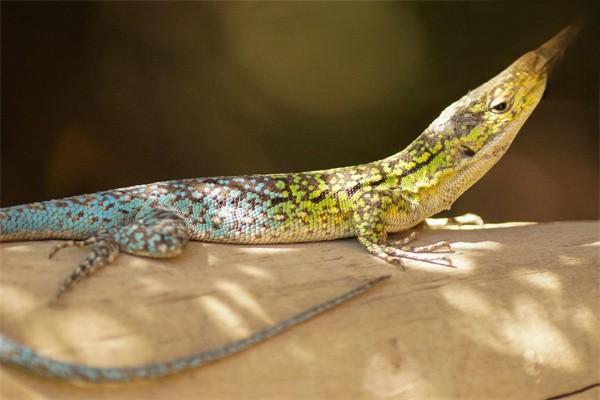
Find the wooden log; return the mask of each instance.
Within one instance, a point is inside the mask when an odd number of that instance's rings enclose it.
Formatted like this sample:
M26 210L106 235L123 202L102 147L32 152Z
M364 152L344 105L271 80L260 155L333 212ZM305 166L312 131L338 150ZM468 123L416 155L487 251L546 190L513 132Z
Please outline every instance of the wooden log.
M47 256L55 241L0 244L0 312L2 333L57 359L99 366L131 366L168 359L220 346L358 285L368 278L392 273L392 278L358 298L240 354L188 372L157 380L113 385L73 384L35 376L7 366L0 367L0 394L3 399L152 399L203 398L220 399L309 398L313 399L544 398L600 382L600 310L599 223L586 221L536 224L514 223L420 231L416 245L447 239L456 251L452 256L456 269L409 261L405 273L369 255L354 239L318 243L266 246L250 246L191 243L181 257L171 260L154 260L121 255L110 265L80 283L54 306L47 304L58 284L85 255L86 249L66 249L49 260ZM599 398L600 391L597 387L578 395L577 399Z

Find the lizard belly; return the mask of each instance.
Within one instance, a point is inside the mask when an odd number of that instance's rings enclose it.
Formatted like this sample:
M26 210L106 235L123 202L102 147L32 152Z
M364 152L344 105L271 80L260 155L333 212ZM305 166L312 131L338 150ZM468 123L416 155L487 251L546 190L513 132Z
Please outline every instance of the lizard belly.
M321 214L301 217L294 214L286 219L281 217L280 214L266 218L254 218L247 216L238 217L230 215L223 218L215 219L209 223L193 223L190 230L192 240L212 242L247 244L262 244L307 242L329 240L355 236L355 231L350 218L336 215Z

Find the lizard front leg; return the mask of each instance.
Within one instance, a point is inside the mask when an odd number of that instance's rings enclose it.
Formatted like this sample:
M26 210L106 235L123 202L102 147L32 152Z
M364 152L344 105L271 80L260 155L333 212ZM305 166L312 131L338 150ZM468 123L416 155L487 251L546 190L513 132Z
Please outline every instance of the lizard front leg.
M447 266L452 266L450 259L446 256L423 254L423 252L430 252L441 249L449 250L449 243L441 242L428 246L417 247L407 250L400 247L411 241L415 237L412 233L399 242L392 242L387 240L387 233L385 225L385 219L386 215L396 202L391 192L387 191L371 191L365 193L356 201L353 218L356 234L360 243L364 245L369 252L377 257L404 269L403 259L422 261Z
M60 249L73 246L81 247L93 244L92 252L61 283L53 299L55 301L76 283L96 270L111 263L120 252L155 258L169 258L179 255L189 239L186 226L184 221L172 212L166 210L149 207L145 207L138 212L132 222L119 227L115 227L82 241L70 241L56 246L49 255L52 256Z

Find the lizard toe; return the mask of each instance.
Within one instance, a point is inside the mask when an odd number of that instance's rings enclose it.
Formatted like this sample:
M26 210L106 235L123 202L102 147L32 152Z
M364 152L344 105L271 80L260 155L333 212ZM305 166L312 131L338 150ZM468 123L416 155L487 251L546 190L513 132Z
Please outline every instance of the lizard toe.
M71 240L55 245L49 253L48 258L52 258L57 252L63 249L70 247L77 247L81 248L92 244L96 242L96 237L92 237L85 240Z

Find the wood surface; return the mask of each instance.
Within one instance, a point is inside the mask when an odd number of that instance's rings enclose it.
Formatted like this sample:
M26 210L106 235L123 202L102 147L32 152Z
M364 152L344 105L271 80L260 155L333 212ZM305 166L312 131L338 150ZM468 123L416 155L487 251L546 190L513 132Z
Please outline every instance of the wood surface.
M65 249L50 260L47 256L55 241L0 244L0 319L3 333L57 359L101 366L131 366L168 359L225 344L360 284L367 278L392 273L391 279L354 300L237 355L188 372L152 381L113 385L73 384L35 376L7 366L0 367L0 398L7 399L383 399L502 398L541 399L600 382L600 309L599 222L584 222L488 224L482 227L443 228L419 231L418 245L446 239L453 244L456 269L409 261L405 273L369 255L355 239L294 245L250 246L191 243L182 256L172 260L156 260L120 255L113 265L103 269L73 288L55 307L47 304L58 284L86 254L86 249ZM598 387L573 397L578 400L600 398Z

